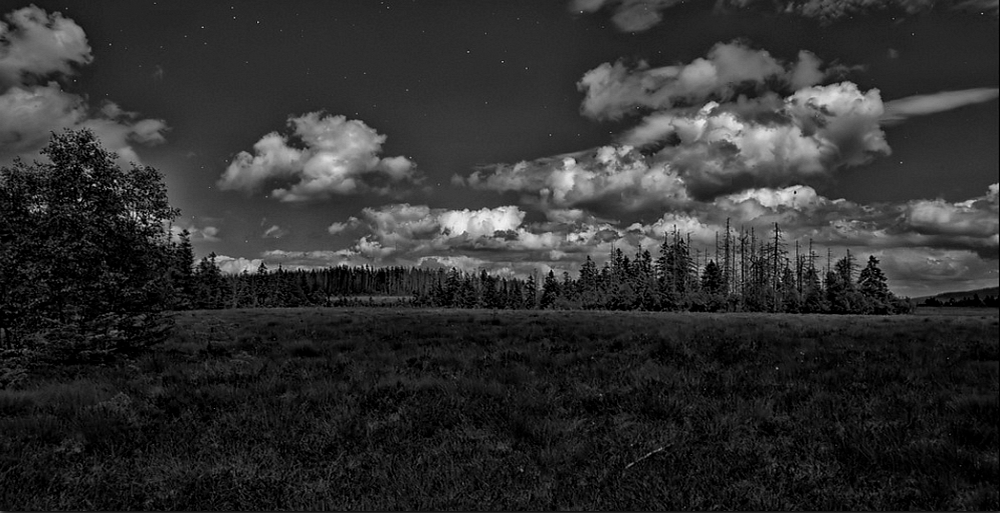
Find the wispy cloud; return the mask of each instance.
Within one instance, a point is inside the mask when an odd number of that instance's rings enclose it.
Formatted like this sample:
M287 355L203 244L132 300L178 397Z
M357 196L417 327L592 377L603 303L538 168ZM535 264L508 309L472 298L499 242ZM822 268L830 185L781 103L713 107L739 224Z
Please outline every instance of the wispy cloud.
M882 125L893 125L903 121L910 117L937 113L962 107L968 105L987 102L994 100L1000 95L1000 89L994 88L978 88L964 90L939 92L935 94L917 95L890 101L885 103L885 112L881 119Z
M719 13L748 10L768 12L819 20L828 24L855 16L878 12L888 12L904 16L918 15L939 8L994 17L998 17L998 0L766 0L716 0L712 3L714 12ZM642 32L659 24L670 9L680 4L689 3L684 0L570 0L569 11L576 13L593 13L604 10L611 14L611 21L618 30L625 32Z
M272 225L264 231L261 237L264 238L270 238L279 239L288 234L289 231L277 225Z

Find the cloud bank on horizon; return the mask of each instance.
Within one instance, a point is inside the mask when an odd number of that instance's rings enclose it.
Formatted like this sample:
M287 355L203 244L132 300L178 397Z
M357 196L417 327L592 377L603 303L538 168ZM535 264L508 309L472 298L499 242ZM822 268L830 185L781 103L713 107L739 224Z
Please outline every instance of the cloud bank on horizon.
M93 130L107 149L118 153L120 163L141 162L132 144L157 144L165 141L166 122L158 119L142 119L137 113L127 111L107 100L98 108L89 105L85 98L62 90L61 82L73 75L78 67L90 64L94 59L83 28L57 12L49 14L34 5L6 13L0 21L0 142L0 163L8 162L18 155L24 158L40 158L38 151L47 143L51 133L69 128L74 129L85 128Z
M930 280L962 282L962 278L994 269L998 256L999 184L992 184L982 196L959 202L936 200L913 200L903 203L859 204L842 199L827 199L808 186L752 189L721 197L710 203L689 204L686 209L669 210L649 222L623 223L603 220L578 209L552 210L544 220L527 222L526 212L516 205L477 209L444 209L400 203L364 208L358 217L331 224L329 231L355 241L346 248L333 251L266 251L258 261L246 261L247 267L265 261L291 268L314 268L332 265L392 264L409 266L454 267L471 272L484 268L503 275L524 275L539 271L575 269L589 256L601 262L615 247L630 253L647 250L654 254L664 238L675 231L690 238L702 262L707 261L719 236L730 222L734 235L737 229L754 227L762 234L776 222L782 229L785 240L801 242L804 255L807 243L841 252L878 255L897 287L916 288Z

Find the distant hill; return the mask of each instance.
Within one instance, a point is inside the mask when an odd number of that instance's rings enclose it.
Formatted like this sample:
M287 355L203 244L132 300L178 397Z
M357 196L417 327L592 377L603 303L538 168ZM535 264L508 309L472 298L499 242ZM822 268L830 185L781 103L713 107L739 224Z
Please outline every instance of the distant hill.
M957 301L968 298L972 298L974 294L978 294L979 297L984 299L987 296L992 296L996 297L1000 292L1000 287L990 287L973 290L948 292L946 292L931 296L926 296L915 298L912 300L920 303L931 297L935 298L940 301L945 302L953 298Z

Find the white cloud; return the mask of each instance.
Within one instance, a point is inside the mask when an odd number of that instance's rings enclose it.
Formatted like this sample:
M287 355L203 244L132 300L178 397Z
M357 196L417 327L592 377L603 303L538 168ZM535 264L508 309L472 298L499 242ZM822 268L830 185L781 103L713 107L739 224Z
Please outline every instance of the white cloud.
M351 216L347 222L334 222L329 225L327 230L329 234L336 235L357 226L359 222L358 218Z
M424 262L424 257L432 258L433 262L446 262L457 255L475 255L477 259L491 262L491 268L496 269L506 266L511 269L522 267L530 262L564 260L570 255L576 255L606 241L607 234L601 232L612 229L609 225L592 222L561 223L555 222L524 224L524 212L514 205L474 210L431 209L425 205L394 204L376 208L364 208L358 227L364 231L347 253L381 263L394 262L404 266Z
M581 107L582 112L589 117L616 119L641 109L659 110L677 106L701 103L708 99L729 100L749 85L761 89L769 79L776 79L799 88L817 83L827 74L819 70L821 62L818 57L808 52L800 52L798 63L786 64L776 59L764 50L755 50L739 42L718 43L710 49L706 57L696 59L690 63L652 68L643 60L632 68L620 61L613 64L605 63L585 73L577 87L586 94Z
M883 155L891 152L879 123L883 108L878 89L862 93L852 82L803 88L790 95L771 117L761 120L740 114L739 108L710 102L693 114L666 111L650 115L621 137L624 143L639 146L665 144L653 160L667 163L683 181L691 195L702 199L754 187L777 187L823 180L840 167L861 165L877 155Z
M999 184L991 184L984 196L953 203L940 200L916 200L908 202L903 213L904 227L906 231L920 236L917 240L939 247L977 251L982 257L995 260L1000 257L1000 205L997 192Z
M472 173L463 183L475 189L523 192L525 202L539 206L545 211L552 209L583 208L592 213L616 213L684 206L694 200L706 201L718 196L755 188L777 188L825 181L840 167L862 165L875 156L891 153L879 124L883 106L877 89L863 93L851 82L802 88L778 104L772 117L760 120L752 106L710 102L696 112L666 111L647 116L639 125L622 136L623 146L608 146L570 156L486 167ZM631 146L662 146L654 155L645 155Z
M302 148L293 146L289 137L273 132L262 137L254 146L254 153L239 152L217 183L223 190L239 190L253 192L273 182L290 182L288 186L273 188L271 196L283 202L299 202L328 199L335 196L368 193L387 195L398 189L419 184L423 180L410 160L402 156L379 158L386 136L379 134L360 120L349 120L342 116L331 116L316 112L288 119L293 131L292 137L301 141Z
M465 180L471 188L500 191L517 191L527 194L525 200L539 205L546 211L586 206L591 212L599 211L606 205L630 211L681 204L689 200L682 180L670 166L663 164L650 165L644 157L629 146L605 146L595 150L560 159L542 159L532 162L521 162L512 166L500 165L476 171Z
M452 237L466 234L471 237L491 236L497 231L516 230L521 224L525 215L517 206L502 206L493 209L487 208L476 210L465 209L461 210L448 210L438 214L438 220L442 233Z
M486 208L475 210L464 209L458 210L432 209L425 205L412 205L404 203L388 205L378 208L365 208L362 212L362 223L366 224L375 239L364 241L369 251L374 250L373 241L378 241L380 250L413 249L416 245L441 246L445 240L459 238L463 240L470 240L493 237L496 232L515 230L521 225L525 214L517 206L503 206L492 209Z
M5 14L6 22L0 21L0 87L23 84L28 76L43 76L51 74L66 75L72 74L74 65L88 64L94 60L84 30L72 20L64 17L58 11L48 14L37 6L32 5Z
M0 22L0 163L17 157L42 159L38 152L47 142L51 133L67 129L92 129L106 148L117 153L121 165L140 161L132 144L156 144L164 141L163 132L168 130L164 121L156 119L140 119L136 113L123 110L116 104L107 101L100 109L91 109L82 97L63 91L58 82L49 78L63 78L75 72L73 66L92 62L92 55L83 30L75 23L58 13L48 14L36 7L32 6L6 14L7 23Z
M256 272L263 260L258 258L256 259L247 259L243 257L232 257L225 255L217 255L215 261L221 272L228 274L238 274L245 271L249 273Z

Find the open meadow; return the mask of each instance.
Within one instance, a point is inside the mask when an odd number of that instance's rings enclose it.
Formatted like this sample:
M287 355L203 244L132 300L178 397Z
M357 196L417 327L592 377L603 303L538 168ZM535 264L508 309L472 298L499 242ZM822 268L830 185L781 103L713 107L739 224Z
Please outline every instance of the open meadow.
M536 510L557 509L618 510L998 510L998 395L1000 391L997 310L961 316L938 311L891 317L743 314L310 308L179 312L171 339L133 361L102 366L49 368L0 393L0 510L301 510L334 509Z

